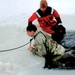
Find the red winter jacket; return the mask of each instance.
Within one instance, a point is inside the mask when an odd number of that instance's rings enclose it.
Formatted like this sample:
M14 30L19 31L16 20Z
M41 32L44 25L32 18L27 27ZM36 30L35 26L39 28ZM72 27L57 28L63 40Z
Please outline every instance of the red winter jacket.
M43 12L39 9L35 12L33 14L28 20L28 25L31 23L36 19L38 19L38 21L40 25L41 28L46 32L50 34L54 33L54 32L51 28L54 26L59 25L57 24L62 23L61 18L60 20L60 16L56 10L51 7L48 6L45 12Z

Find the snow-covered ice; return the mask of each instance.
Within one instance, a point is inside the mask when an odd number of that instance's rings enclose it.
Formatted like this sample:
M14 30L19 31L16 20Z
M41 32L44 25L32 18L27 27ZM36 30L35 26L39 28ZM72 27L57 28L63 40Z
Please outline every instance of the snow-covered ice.
M27 25L27 21L29 17L32 13L32 12L37 11L35 10L39 8L39 1L41 0L26 0L28 1L22 0L12 0L14 1L6 0L0 0L0 51L14 48L21 46L29 42L30 37L27 36L26 31L25 29ZM75 73L75 71L73 70L53 70L43 69L44 63L44 58L36 56L35 56L30 52L27 50L29 45L29 44L21 48L15 50L4 52L0 52L0 75L31 75L29 74L34 75L51 75L49 74L56 75L74 75ZM63 23L63 24L66 28L68 30L75 30L75 0L70 0L72 1L67 0L59 1L61 0L56 1L58 0L52 1L54 0L47 0L48 2L48 4L57 9L61 16ZM34 23L37 23L38 24L36 20Z

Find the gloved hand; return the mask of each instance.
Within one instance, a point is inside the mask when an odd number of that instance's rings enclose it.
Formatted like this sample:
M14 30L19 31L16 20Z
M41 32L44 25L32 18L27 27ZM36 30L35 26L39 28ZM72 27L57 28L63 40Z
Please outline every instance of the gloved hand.
M66 28L62 25L58 25L57 29L59 33L61 33L63 35L67 34L66 33Z

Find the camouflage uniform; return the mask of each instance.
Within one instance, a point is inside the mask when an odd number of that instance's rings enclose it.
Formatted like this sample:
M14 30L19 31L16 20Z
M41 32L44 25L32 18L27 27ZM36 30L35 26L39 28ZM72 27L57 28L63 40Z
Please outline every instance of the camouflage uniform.
M65 51L65 48L64 47L56 43L51 37L52 37L46 34L44 32L38 31L36 31L34 36L34 47L32 51L34 55L34 54L39 56L42 56L46 54L46 47L45 46L46 45L48 48L49 51L54 53L54 56L55 54L63 55ZM44 44L45 44L45 45Z

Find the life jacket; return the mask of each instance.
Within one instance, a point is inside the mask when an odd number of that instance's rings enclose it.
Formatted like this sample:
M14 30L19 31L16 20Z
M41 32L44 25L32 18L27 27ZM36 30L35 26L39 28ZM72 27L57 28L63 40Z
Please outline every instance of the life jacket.
M38 21L40 25L41 28L45 31L49 33L54 33L53 29L52 31L51 28L56 25L57 22L55 20L53 15L54 9L51 7L47 7L46 11L44 13L40 11L42 10L38 9L36 12L37 17L38 15Z

